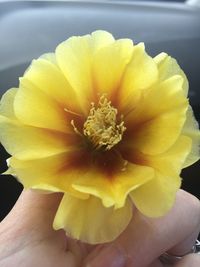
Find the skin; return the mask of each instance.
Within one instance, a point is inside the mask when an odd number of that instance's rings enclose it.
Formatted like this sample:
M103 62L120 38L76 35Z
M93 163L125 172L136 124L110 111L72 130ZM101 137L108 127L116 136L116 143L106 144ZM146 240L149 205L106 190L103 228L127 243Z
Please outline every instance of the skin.
M42 195L28 190L23 192L12 210L4 220L0 223L0 267L33 267L37 266L50 267L128 267L165 267L158 259L163 252L168 251L172 254L182 255L188 252L194 244L200 229L200 203L194 196L181 190L177 194L175 205L169 213L164 217L155 219L147 218L141 214L135 209L133 218L127 229L114 241L109 244L103 244L95 246L88 245L68 238L62 230L56 232L52 228L52 222L57 208L62 196L61 194ZM194 254L189 254L176 264L175 267L195 267L200 266L200 255Z

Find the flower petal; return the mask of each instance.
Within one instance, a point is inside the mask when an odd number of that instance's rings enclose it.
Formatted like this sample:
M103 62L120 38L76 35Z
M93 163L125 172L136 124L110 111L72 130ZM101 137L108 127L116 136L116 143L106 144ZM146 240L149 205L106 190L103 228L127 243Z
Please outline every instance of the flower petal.
M143 155L147 165L153 167L155 171L155 178L151 180L135 190L131 192L131 196L136 207L144 214L151 217L155 217L164 215L173 205L176 193L179 188L181 184L181 180L179 176L184 163L187 156L190 151L191 147L191 141L189 137L181 136L175 144L166 152L160 155L155 156L151 156Z
M145 154L149 154L153 155L162 153L167 150L173 145L180 134L186 118L186 113L188 106L188 101L184 96L182 90L182 80L181 76L175 76L158 85L160 86L153 87L134 110L125 117L125 124L127 128L125 133L126 137L126 142L132 147L139 150Z
M175 75L181 75L183 79L183 89L185 96L187 96L189 87L189 84L186 76L182 69L180 67L175 59L165 53L159 53L161 54L157 55L154 59L157 64L159 73L159 80L162 81L167 79Z
M140 96L142 90L150 87L154 83L155 83L158 77L158 72L157 67L153 59L145 52L145 48L143 43L141 43L135 46L134 46L132 58L129 63L126 67L122 81L120 89L120 104L122 109L128 110L132 109Z
M54 55L46 55L41 58L32 61L32 63L28 69L25 73L24 78L32 83L36 88L41 90L49 96L57 101L61 105L73 111L80 113L79 104L76 100L76 95L74 91L66 79L56 63L56 58L52 59Z
M192 144L192 139L186 136L180 136L172 147L164 153L156 155L147 155L135 150L135 151L130 148L123 148L123 150L121 150L122 155L124 159L135 164L139 164L153 168L156 171L160 172L165 175L168 176L175 176L179 175L186 159L190 153Z
M102 243L109 242L115 239L127 226L132 216L132 206L130 202L131 201L127 201L125 206L121 209L107 208L104 207L101 202L98 198L92 197L86 200L80 200L69 195L70 194L65 194L58 209L53 225L54 229L58 230L59 229L64 228L68 235L76 239L92 244Z
M72 132L73 129L70 123L67 119L66 114L63 107L59 106L58 103L36 87L29 81L24 78L20 82L20 87L15 97L14 102L14 111L17 117L22 123L33 126L44 128L51 129L63 132Z
M101 49L94 55L92 73L93 73L94 85L98 98L99 97L98 93L101 95L106 93L106 95L109 99L111 97L115 98L118 89L120 85L121 79L124 72L125 66L127 65L131 58L133 50L133 42L129 39L120 39L111 44L106 46Z
M8 164L9 168L6 174L11 174L17 177L19 181L23 184L25 188L30 188L48 192L69 192L73 195L79 198L84 199L88 198L88 194L85 194L74 190L71 186L72 183L77 176L77 171L72 172L68 171L66 166L66 162L69 162L71 158L71 152L66 152L57 155L48 157L46 158L30 160L20 160L16 158L12 157L8 160Z
M148 166L150 166L156 170L156 171L160 172L164 175L169 176L176 176L180 175L181 170L188 155L189 154L190 154L192 142L190 138L186 136L180 136L173 146L167 151L165 153L155 156L144 156L145 158L148 162Z
M87 115L88 109L92 100L93 92L93 78L91 74L91 71L93 55L101 48L114 42L114 39L112 35L104 31L97 31L92 33L92 35L87 35L80 37L72 37L67 40L59 45L56 49L56 57L58 64L60 68L63 72L66 78L75 91L80 104L82 109Z
M81 173L73 183L72 187L76 190L83 193L90 194L101 199L104 206L107 207L113 206L115 203L115 193L112 187L112 183L110 179L106 179L105 174L104 174L99 171L94 169L91 169L84 173Z
M115 207L118 208L123 207L125 203L127 197L130 192L141 186L146 183L154 177L154 172L153 168L146 166L142 166L128 163L126 170L125 170L118 175L115 179L114 187L116 200L115 201Z
M192 148L190 153L186 159L185 164L184 162L184 167L190 166L191 165L200 159L200 134L198 122L196 120L193 113L191 106L189 106L186 115L186 121L183 128L182 133L184 135L188 136L192 141Z
M0 104L0 113L1 115L12 119L16 119L15 116L13 106L14 99L16 94L18 90L17 88L12 88L10 89L2 96Z
M135 190L133 190L130 194L131 197L134 203L140 212L149 217L155 217L162 216L168 212L174 203L177 190L179 189L181 184L181 180L179 176L175 176L173 177L169 176L167 177L157 173L154 179L151 180Z
M105 174L94 170L84 174L75 180L73 184L73 188L80 192L90 194L101 199L104 206L106 207L115 206L115 208L119 208L123 207L126 201L127 195L128 197L129 192L145 183L151 179L152 179L154 175L154 171L151 167L141 166L134 164L128 164L125 168L115 175L109 179Z
M144 153L148 154L153 155L159 154L164 152L171 147L178 137L181 131L181 128L184 123L185 119L185 117L183 111L178 109L174 111L173 112L164 114L153 120L144 124L140 129L137 134L135 134L133 138L135 142L135 147L137 148Z
M13 155L19 159L30 159L47 157L52 155L57 154L71 150L73 146L77 145L79 144L78 135L72 134L66 134L59 132L55 132L50 130L24 125L17 121L11 120L7 118L0 115L0 138L2 143L9 154Z

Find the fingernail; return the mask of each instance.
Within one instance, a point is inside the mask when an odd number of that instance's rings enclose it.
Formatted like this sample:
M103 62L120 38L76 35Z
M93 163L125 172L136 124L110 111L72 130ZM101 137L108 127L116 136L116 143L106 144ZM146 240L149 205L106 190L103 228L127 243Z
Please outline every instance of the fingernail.
M112 267L125 267L126 265L126 258L124 254L115 246L109 246L108 248L104 248L98 255L89 262L87 263L86 267L103 267L107 266Z

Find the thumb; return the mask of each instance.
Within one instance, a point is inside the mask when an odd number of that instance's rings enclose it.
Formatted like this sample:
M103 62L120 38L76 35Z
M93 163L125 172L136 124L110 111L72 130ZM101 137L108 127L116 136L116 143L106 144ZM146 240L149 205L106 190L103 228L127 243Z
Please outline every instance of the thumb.
M39 234L48 234L53 231L52 226L54 217L62 197L62 193L43 194L29 190L23 190L18 200L13 208L10 212L2 222L1 227L5 227L8 229L14 228L19 230L27 229L25 230L31 231L35 230Z

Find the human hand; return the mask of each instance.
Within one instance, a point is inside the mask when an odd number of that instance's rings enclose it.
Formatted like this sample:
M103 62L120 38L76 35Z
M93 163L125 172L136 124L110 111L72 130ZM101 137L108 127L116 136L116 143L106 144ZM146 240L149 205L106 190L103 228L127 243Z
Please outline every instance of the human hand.
M135 210L133 218L127 229L113 242L109 244L103 244L96 246L91 246L69 238L65 235L64 231L54 231L52 228L52 222L57 208L61 198L61 194L41 195L28 190L23 192L13 209L0 225L0 267L33 267L81 267L85 266L90 267L165 267L159 260L159 256L164 252L168 250L171 254L182 255L188 252L193 245L200 229L200 205L198 200L191 195L181 190L177 194L177 198L173 209L164 217L153 219L147 218ZM200 266L200 256L196 254L191 254L186 256L174 266L179 267L195 267Z

